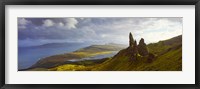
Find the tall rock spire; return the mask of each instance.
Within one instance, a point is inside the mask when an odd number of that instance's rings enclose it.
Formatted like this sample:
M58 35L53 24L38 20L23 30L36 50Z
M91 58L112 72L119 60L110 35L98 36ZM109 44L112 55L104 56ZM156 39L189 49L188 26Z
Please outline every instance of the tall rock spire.
M131 53L130 59L133 60L137 60L138 55L137 57L138 52L137 45L137 41L133 39L132 33L130 31L129 38L129 44L128 51L130 55Z
M135 53L138 53L137 41L135 39L134 43L134 47Z
M143 38L141 38L141 39L138 46L138 50L139 54L143 56L147 56L149 53L146 45Z
M129 47L134 47L134 41L131 31L129 34Z

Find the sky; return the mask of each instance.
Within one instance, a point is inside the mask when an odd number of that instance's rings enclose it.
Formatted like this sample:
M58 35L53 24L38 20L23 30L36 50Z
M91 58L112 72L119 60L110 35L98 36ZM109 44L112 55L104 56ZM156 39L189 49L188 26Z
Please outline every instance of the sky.
M72 18L74 17L58 18L20 18L22 17L18 18L18 45L21 46L33 46L45 44L50 43L60 43L64 42L77 43L100 44L114 43L123 44L127 44L128 46L129 35L130 31L133 35L133 38L137 40L137 42L142 38L144 38L146 44L147 43L153 43L157 42L161 40L165 40L182 34L182 18L180 17L145 17L86 17Z

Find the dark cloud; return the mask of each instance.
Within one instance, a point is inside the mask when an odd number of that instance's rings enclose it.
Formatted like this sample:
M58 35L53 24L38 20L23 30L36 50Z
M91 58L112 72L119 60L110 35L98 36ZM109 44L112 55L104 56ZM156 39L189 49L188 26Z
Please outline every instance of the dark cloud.
M122 43L127 42L126 38L128 33L131 32L133 33L135 38L138 39L142 36L142 37L146 37L149 42L152 42L149 40L155 39L151 34L157 32L157 34L161 34L163 32L171 31L171 34L175 34L174 35L170 35L170 33L165 33L167 34L162 39L172 36L179 34L180 34L181 30L182 19L181 17L167 18L156 18L150 17L152 18L142 17L108 17L100 18L97 17L93 18L17 18L19 19L23 19L27 20L23 23L28 23L25 25L19 24L19 20L18 23L18 39L22 41L25 40L45 40L51 41L61 40L71 42L94 42L98 43L103 42L105 43L110 42L117 42ZM19 28L19 26L27 26L24 28ZM46 25L44 25L46 20L47 21ZM162 38L158 39L157 40L159 40ZM42 41L37 41L40 42Z

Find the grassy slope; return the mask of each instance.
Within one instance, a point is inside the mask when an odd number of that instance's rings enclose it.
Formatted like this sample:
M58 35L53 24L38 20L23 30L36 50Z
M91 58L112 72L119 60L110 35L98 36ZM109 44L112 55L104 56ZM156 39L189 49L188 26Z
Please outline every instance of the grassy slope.
M68 65L68 64L60 66L50 69L48 70L85 70L104 71L111 71L109 70L115 71L113 70L120 71L132 70L139 71L178 71L182 70L182 37L180 36L167 40L158 42L159 43L149 44L148 47L149 51L152 53L156 54L157 56L152 63L147 62L147 57L143 57L139 56L137 61L130 60L130 55L126 53L127 50L125 49L121 50L115 57L111 58L108 59L108 60L101 64L91 66L75 65Z
M162 52L164 52L170 48L174 46L182 44L182 35L179 35L179 36L171 38L171 39L160 41L157 43L152 43L147 45L147 46L149 50L149 52L150 52L156 55L160 55L164 53Z
M172 50L160 56L156 59L155 60L152 64L150 64L147 66L144 65L139 68L139 69L144 70L153 70L168 71L178 71L176 70L181 71L182 69L182 47L179 48L175 50Z
M171 50L162 55L157 57L152 63L148 63L146 58L140 57L138 61L132 61L126 56L122 56L115 58L111 59L111 58L104 62L105 63L89 66L78 65L68 64L64 65L49 69L50 70L64 71L71 70L78 70L78 71L82 70L87 71L91 70L96 71L126 71L130 70L139 71L181 71L182 69L182 47L179 47L179 48L175 50Z
M119 52L122 52L117 54L119 55L111 60L109 60L104 63L99 67L92 69L95 70L116 70L120 71L121 70L123 71L128 70L145 71L158 71L156 70L163 71L173 71L182 70L182 36L178 36L164 41L157 42L159 43L150 44L147 46L150 52L157 55L155 56L157 56L152 63L150 63L147 61L147 57L138 57L138 60L134 61L130 60L130 55L126 54L126 51L128 50L125 49Z
M123 55L112 59L105 62L98 67L97 67L92 70L105 70L109 71L110 70L115 71L113 70L120 71L125 71L129 70L142 71L173 71L182 70L182 47L179 47L179 48L175 50L171 50L160 56L156 57L152 63L148 63L147 60L148 59L144 57L140 57L139 60L135 61L131 61L128 56L123 56Z

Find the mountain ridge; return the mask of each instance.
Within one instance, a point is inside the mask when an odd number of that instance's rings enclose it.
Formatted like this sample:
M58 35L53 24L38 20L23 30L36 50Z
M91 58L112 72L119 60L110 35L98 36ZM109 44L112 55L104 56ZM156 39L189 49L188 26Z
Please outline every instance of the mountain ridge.
M61 65L61 64L65 63L69 60L74 59L81 59L81 58L94 56L100 54L108 54L112 52L113 51L117 51L121 49L125 48L125 45L116 45L115 43L115 46L110 46L114 44L106 44L104 45L93 45L83 48L80 49L70 53L63 54L50 56L45 58L41 59L36 63L29 68L28 69L36 68L40 67L38 68L49 68Z
M136 49L138 47L133 45L137 45L135 40L133 40L132 35L130 35L129 40L130 40L128 48L122 50L111 59L101 64L99 67L92 69L94 71L102 70L105 71L111 71L109 70L116 71L131 71L129 70L138 71L181 71L182 69L182 35L175 37L172 38L167 40L161 41L160 42L166 44L159 44L159 42L154 44L151 44L151 46L153 45L154 46L158 44L162 46L157 46L159 47L168 45L165 49L161 51L162 52L158 55L154 55L153 53L150 53L155 51L148 51L148 54L141 56L141 53L139 53L135 50L140 50ZM144 48L147 48L150 49L147 44L147 46L145 47L144 45ZM142 40L143 43L143 37L140 41ZM136 48L133 48L133 47L137 47ZM130 52L133 51L134 49L134 52ZM167 47L169 46L170 44L170 47ZM172 42L173 44L170 43ZM134 41L134 43L132 42ZM176 40L176 44L175 42Z
M74 64L67 64L63 63L62 65L58 65L50 68L44 69L39 69L42 68L46 68L44 67L36 67L30 70L36 71L39 70L62 71L67 71L71 70L84 71L181 71L182 69L182 35L177 36L170 39L165 40L157 42L158 43L152 43L147 45L146 46L145 41L142 37L138 45L137 42L133 37L131 33L129 35L129 45L126 49L121 49L117 54L112 57L104 59L105 60L97 63L93 63L89 65L84 64L92 61L84 61L80 63L79 62ZM82 49L76 52L81 52L86 49ZM98 45L93 45L91 48L93 49L92 47L98 47ZM86 52L92 53L91 49ZM100 47L99 51L103 50Z

